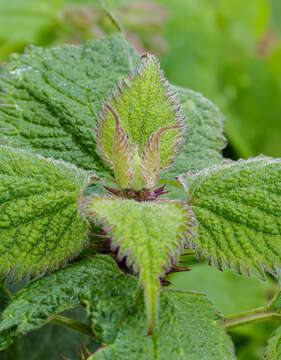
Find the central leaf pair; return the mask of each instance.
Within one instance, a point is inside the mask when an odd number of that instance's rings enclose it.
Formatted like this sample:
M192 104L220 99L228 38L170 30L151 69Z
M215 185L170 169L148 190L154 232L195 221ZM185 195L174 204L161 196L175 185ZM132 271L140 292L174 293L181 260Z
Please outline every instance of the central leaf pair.
M176 92L169 85L167 81L163 76L156 58L151 55L145 55L141 66L132 77L117 84L110 98L104 103L104 107L99 117L100 122L97 128L98 146L102 155L114 171L115 179L117 184L122 191L128 189L138 192L144 189L151 190L157 185L160 169L165 169L170 166L178 151L178 146L181 141L184 129L183 123L184 119L181 115Z
M177 99L177 93L169 85L163 75L156 58L150 55L145 55L142 60L141 67L135 71L134 75L123 81L112 90L111 97L104 103L104 107L99 117L100 122L97 128L97 135L99 151L114 171L115 180L119 189L108 188L116 196L102 196L94 195L85 201L82 207L84 211L96 224L103 224L105 232L111 237L113 251L117 251L120 260L126 257L127 263L139 276L140 282L144 288L149 329L147 333L151 333L156 326L160 286L160 279L178 258L191 233L190 228L194 223L193 216L190 208L179 201L155 200L159 195L163 194L163 187L156 189L160 170L168 168L177 154L184 130L183 119Z

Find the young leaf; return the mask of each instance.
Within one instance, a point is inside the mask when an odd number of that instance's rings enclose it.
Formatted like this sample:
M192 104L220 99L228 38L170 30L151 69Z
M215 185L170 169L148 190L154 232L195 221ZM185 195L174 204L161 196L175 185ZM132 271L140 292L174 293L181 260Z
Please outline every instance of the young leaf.
M0 325L1 336L3 331L9 329L14 332L17 337L25 333L40 327L52 319L53 316L76 306L79 302L79 294L89 288L93 289L99 287L102 279L107 282L110 287L112 275L121 273L114 261L106 256L97 255L93 258L80 261L50 275L42 278L32 283L16 294L16 295L2 314Z
M0 140L8 145L32 150L44 156L65 160L85 169L92 169L101 174L110 173L109 169L96 151L96 142L93 129L97 121L96 115L101 109L102 103L109 95L110 90L119 79L131 72L140 61L139 57L125 39L121 36L113 36L97 41L93 41L82 47L66 46L52 49L30 48L23 56L14 56L12 61L6 65L5 74L0 76L0 88L4 89L6 94L0 97L0 121Z
M234 268L237 272L256 273L264 277L264 269L272 272L276 272L276 266L281 266L281 160L261 156L247 161L243 160L227 163L197 172L192 172L180 177L180 182L184 185L188 201L192 205L198 224L195 236L190 243L190 247L195 248L197 255L204 255L208 263L214 263L221 269L223 262Z
M157 133L161 128L169 126L178 126L179 128L162 135L160 147L160 166L164 168L168 167L175 156L177 151L177 144L181 137L182 133L183 118L180 112L180 107L176 95L175 88L173 91L164 78L157 59L153 56L148 54L144 57L141 65L129 79L124 80L115 87L110 98L106 102L117 114L120 120L120 124L132 145L138 143L140 153L144 150L147 143L152 135ZM111 160L114 140L115 118L112 112L105 106L100 116L100 123L97 129L98 142L100 150L105 155L108 162Z
M178 259L180 253L190 229L193 224L193 215L189 208L180 202L175 202L164 200L160 200L152 202L138 202L134 200L128 200L112 197L93 195L83 204L83 211L93 220L98 224L104 224L104 229L112 239L112 249L118 249L118 255L120 259L126 257L128 265L132 265L135 272L139 274L140 281L144 288L146 303L148 323L150 332L154 329L157 321L158 297L160 286L159 277L163 276L170 267L172 262Z
M279 327L273 334L273 335L268 341L266 349L264 358L268 360L280 360L281 356L281 327Z
M87 224L78 211L78 200L79 194L88 181L89 173L74 166L57 160L47 159L29 152L8 147L0 146L0 275L3 276L9 272L16 278L23 276L29 273L33 275L46 271L51 271L63 265L80 252L86 241Z
M169 359L196 360L201 359L226 360L235 358L233 351L233 345L230 339L220 324L221 318L215 311L212 305L203 294L184 291L179 292L173 291L161 291L160 298L161 311L159 315L159 327L152 336L146 336L146 322L143 314L145 305L143 297L140 293L136 298L137 280L127 275L119 275L111 286L104 287L104 291L97 295L95 291L89 291L82 294L80 299L86 304L88 316L92 322L94 332L105 345L89 358L89 360L123 360L127 359L134 360L163 360Z

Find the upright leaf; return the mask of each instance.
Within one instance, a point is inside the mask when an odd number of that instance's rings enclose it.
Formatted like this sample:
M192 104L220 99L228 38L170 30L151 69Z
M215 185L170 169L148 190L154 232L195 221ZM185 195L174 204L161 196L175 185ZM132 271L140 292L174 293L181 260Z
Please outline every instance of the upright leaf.
M234 268L237 272L255 273L264 276L264 269L272 272L276 272L276 266L281 266L281 160L261 156L247 161L243 160L227 163L197 172L192 172L180 177L180 182L184 185L189 203L191 203L198 223L195 236L190 243L190 247L195 248L198 255L203 255L209 263L214 263L221 269L223 262Z
M126 275L119 275L111 286L106 286L97 298L95 291L89 291L82 294L81 299L86 304L88 316L92 322L94 332L105 345L89 358L89 360L144 360L148 359L153 360L180 359L185 360L234 359L232 342L220 324L221 318L215 311L212 305L203 294L184 291L179 292L173 291L161 291L160 298L159 329L151 336L146 336L146 323L143 314L145 305L142 295L136 296L137 280Z
M103 224L105 230L111 239L113 249L118 249L118 255L120 259L126 257L128 265L132 266L135 272L139 274L140 281L144 288L146 301L147 315L149 326L149 333L155 328L157 319L158 307L158 296L160 288L160 284L159 277L163 276L170 267L172 262L177 260L185 242L193 222L193 217L189 208L180 202L171 202L164 200L160 200L152 202L138 202L134 200L127 200L114 197L105 197L94 195L84 203L84 210L86 214L98 224Z
M157 60L154 56L147 54L143 59L141 66L135 70L133 76L117 84L110 97L106 102L118 115L120 120L120 124L132 145L138 143L140 153L145 150L146 145L152 135L157 133L161 128L169 126L179 126L175 131L165 132L162 136L160 147L160 165L163 169L169 166L177 153L177 146L182 134L183 117L180 112L180 107L176 95L176 90L171 88L163 75ZM102 152L106 155L106 159L111 160L114 140L115 118L112 112L105 106L100 116L100 123L97 129L97 133L99 146Z
M84 188L88 180L89 173L64 162L46 158L21 150L0 146L0 153L0 275L3 276L7 273L11 273L16 278L29 274L35 275L41 272L54 270L78 254L87 242L86 237L87 225L78 210L78 199L80 191Z
M51 320L53 316L62 312L67 309L73 308L79 304L79 294L84 290L99 288L102 280L107 282L109 287L114 274L121 273L113 260L105 256L98 255L91 259L87 259L73 264L48 276L42 278L32 283L16 294L1 316L0 329L0 338L8 329L13 332L15 336L20 336L32 330L39 328L47 322Z

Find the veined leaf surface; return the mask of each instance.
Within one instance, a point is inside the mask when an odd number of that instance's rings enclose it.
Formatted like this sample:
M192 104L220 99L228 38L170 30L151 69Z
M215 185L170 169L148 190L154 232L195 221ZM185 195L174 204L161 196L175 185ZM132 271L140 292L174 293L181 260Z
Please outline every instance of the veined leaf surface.
M113 249L118 249L118 255L120 259L126 257L128 265L132 265L135 272L139 274L140 281L144 288L149 326L149 331L152 331L156 326L158 307L158 296L160 288L160 283L159 278L165 274L165 270L169 269L173 260L177 260L193 223L193 218L191 210L181 202L175 202L164 200L140 202L112 197L100 196L94 195L86 201L83 207L86 214L98 224L103 224L105 230L111 238Z
M152 336L146 336L147 327L143 314L145 310L143 295L136 296L137 280L131 276L125 275L119 275L111 285L106 287L98 295L94 290L86 292L81 295L81 300L86 304L87 314L93 325L93 331L105 345L89 358L89 360L164 360L169 359L196 360L200 359L205 360L219 360L223 359L227 360L234 359L232 342L220 324L221 318L215 311L213 307L204 294L184 291L161 291L160 300L159 327Z
M132 73L136 66L140 65L141 59L122 36L113 36L97 41L92 41L83 46L63 46L52 49L30 48L25 55L13 55L13 60L5 66L5 71L0 73L0 143L31 150L44 156L65 160L85 169L93 169L100 174L109 173L109 169L96 151L96 141L93 129L97 123L97 114L102 110L102 102L108 98L110 91L118 81ZM222 116L218 109L201 95L185 89L179 88L178 93L186 125L190 127L185 132L185 139L178 156L172 168L163 175L170 179L179 174L187 171L206 167L221 161L220 151L224 145L224 141L222 137ZM168 141L173 134L172 130L163 135L163 145L166 136Z
M6 94L1 96L0 117L1 141L11 146L30 149L44 156L65 160L85 169L92 169L100 173L108 173L109 169L101 158L96 152L96 144L95 135L93 130L97 120L96 114L102 109L102 101L109 96L109 91L121 77L126 77L135 67L140 62L139 58L124 38L120 36L113 36L99 41L93 41L84 46L64 46L52 49L30 48L25 55L14 57L13 61L7 64L5 74L0 77L0 86L5 90Z
M185 187L188 202L192 204L198 225L195 236L190 243L191 247L195 248L198 255L203 255L208 262L216 264L221 269L224 262L239 272L254 273L264 276L264 269L272 272L276 272L276 266L281 266L281 160L262 157L227 163L197 172L192 172L180 177L180 181Z
M106 100L119 117L120 124L127 136L131 145L138 144L140 155L145 150L146 146L152 135L157 133L160 129L169 126L178 126L178 128L168 131L162 134L160 144L160 165L163 169L170 165L177 152L177 145L181 138L183 131L182 127L184 119L180 112L180 107L176 95L177 91L171 88L161 72L159 62L154 56L147 54L144 58L140 67L136 69L134 74L117 85L110 98ZM98 141L100 150L110 164L112 160L114 141L114 133L116 121L113 114L105 106L100 116L100 123L97 130Z
M78 200L79 194L88 182L89 172L79 169L73 165L51 159L46 159L33 153L9 147L1 146L0 151L0 273L2 277L7 273L12 273L14 278L24 276L29 273L35 275L41 272L54 270L65 263L79 253L87 241L86 237L87 225L78 210Z
M85 259L71 265L48 276L42 278L30 284L25 288L17 293L1 316L0 329L0 337L8 331L12 331L15 336L20 336L43 325L47 322L51 320L53 316L73 307L79 304L79 296L81 292L90 289L99 288L102 281L106 281L109 287L114 275L121 273L116 264L111 258L97 254L93 259Z

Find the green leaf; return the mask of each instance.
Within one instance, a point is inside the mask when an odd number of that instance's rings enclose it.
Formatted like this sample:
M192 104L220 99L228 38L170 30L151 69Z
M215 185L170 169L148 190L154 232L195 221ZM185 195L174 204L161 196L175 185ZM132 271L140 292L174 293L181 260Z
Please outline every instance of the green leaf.
M235 269L238 273L245 272L249 275L253 272L264 277L264 269L272 272L276 272L276 266L281 266L281 237L280 233L281 225L281 160L261 156L247 161L230 162L197 172L192 172L180 177L180 182L184 185L188 201L192 206L198 225L195 236L190 243L190 247L196 249L197 255L206 257L207 262L215 264L221 269L224 263Z
M140 281L144 288L146 301L147 315L149 326L149 333L155 328L157 319L158 307L158 296L160 288L160 284L159 277L163 276L170 267L172 262L178 260L179 255L186 240L187 233L193 223L193 217L190 209L181 202L162 200L151 202L138 202L134 200L127 200L114 197L94 195L87 200L83 206L85 213L98 224L103 224L104 228L111 240L113 249L118 249L118 257L121 259L126 257L127 263L132 266L134 271L139 274Z
M268 341L267 346L265 352L265 359L272 360L279 360L281 357L281 327L279 327L273 334L273 335Z
M7 306L10 300L11 295L9 293L4 283L1 283L0 286L0 313L1 315ZM0 351L1 351L6 348L13 342L13 338L14 336L13 332L5 331L0 335Z
M111 96L106 102L117 114L120 120L120 124L128 138L131 145L138 144L140 155L145 149L148 142L152 135L157 133L161 128L172 126L178 127L171 131L165 132L162 136L160 146L160 164L161 168L167 168L171 163L175 157L177 152L177 145L181 138L183 132L181 127L183 120L175 91L169 86L162 73L158 61L154 56L147 54L143 59L140 67L136 69L132 77L123 80L121 83L117 84ZM111 166L113 153L114 137L114 132L116 120L113 113L105 106L100 116L100 123L97 131L98 141L101 153L104 154L107 161Z
M122 36L113 36L97 41L92 41L81 47L64 46L51 49L31 48L27 50L25 55L14 55L12 61L5 66L5 72L0 74L0 88L5 90L5 94L0 93L0 142L15 147L29 149L42 155L71 162L85 169L94 169L98 174L111 173L108 167L96 152L96 141L93 129L98 122L97 115L102 110L102 102L108 98L110 91L118 81L132 73L136 66L141 62L140 58ZM220 151L224 145L222 134L222 116L218 109L201 95L179 87L178 92L183 114L186 119L184 124L190 127L185 131L185 140L172 168L164 175L170 179L179 174L189 170L203 168L221 161ZM162 146L175 132L171 130L162 135Z
M77 256L87 241L86 234L87 224L78 211L78 199L80 191L84 188L88 181L89 173L74 166L57 160L47 159L29 152L8 147L0 146L0 211L1 215L0 224L0 275L3 276L8 272L12 273L14 279L27 274L35 275L41 272L51 271L63 265L70 259Z
M93 129L97 121L97 113L102 109L102 101L108 97L110 90L119 79L131 72L140 61L138 56L122 36L113 36L97 41L93 41L82 47L66 46L52 49L30 48L23 56L14 56L13 60L6 67L6 74L0 76L0 87L4 88L6 95L0 96L0 102L5 104L0 107L0 126L1 130L0 141L15 147L30 149L44 156L65 160L85 169L92 169L102 174L111 172L96 151L96 141Z
M82 260L52 274L35 281L19 292L16 295L2 314L0 325L0 331L8 329L13 330L17 337L25 333L40 327L52 319L53 316L73 307L79 304L79 294L89 288L93 289L100 286L101 279L106 280L109 286L111 283L111 278L120 271L113 260L107 256L97 255L94 258Z
M220 324L221 318L215 311L212 305L203 294L184 291L177 292L173 291L161 291L160 301L161 311L159 315L159 329L151 336L146 336L146 322L143 314L145 306L143 296L136 296L137 280L127 275L119 275L111 286L105 287L98 297L94 291L89 291L81 295L82 301L86 304L88 316L92 321L94 333L100 336L100 340L104 342L104 346L89 358L89 360L141 360L151 359L164 360L168 359L209 360L234 359L232 342Z
M171 168L166 172L162 174L162 178L171 180L178 175L193 170L202 169L220 163L223 159L221 153L226 144L226 140L223 135L223 122L224 116L216 106L199 93L186 89L178 87L178 94L180 103L182 107L182 112L185 117L185 125L188 127L184 134L184 143Z

